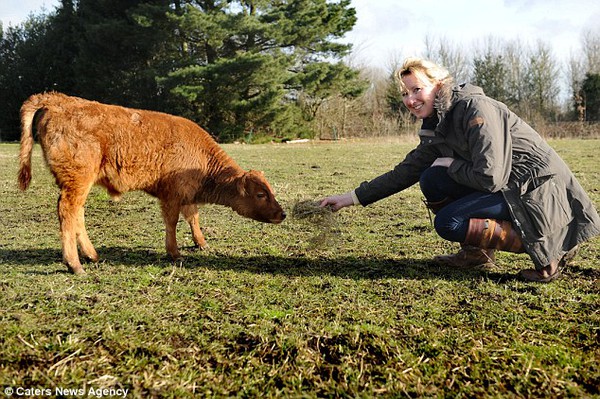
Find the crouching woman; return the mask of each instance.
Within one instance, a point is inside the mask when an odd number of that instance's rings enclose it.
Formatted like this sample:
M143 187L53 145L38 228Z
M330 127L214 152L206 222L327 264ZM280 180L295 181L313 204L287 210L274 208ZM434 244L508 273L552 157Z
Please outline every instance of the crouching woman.
M327 197L321 201L321 206L329 206L335 211L350 205L368 205L419 183L427 206L436 215L434 225L437 233L444 239L461 243L461 249L457 254L435 256L435 262L455 267L477 267L495 262L495 251L527 252L536 268L521 271L520 276L527 281L549 282L560 276L560 271L576 254L579 244L600 233L600 218L591 201L567 165L539 134L502 103L486 96L481 88L468 84L457 86L447 70L426 60L410 57L395 74L402 92L404 104L415 117L422 120L419 145L413 150L392 170L362 184L351 192Z

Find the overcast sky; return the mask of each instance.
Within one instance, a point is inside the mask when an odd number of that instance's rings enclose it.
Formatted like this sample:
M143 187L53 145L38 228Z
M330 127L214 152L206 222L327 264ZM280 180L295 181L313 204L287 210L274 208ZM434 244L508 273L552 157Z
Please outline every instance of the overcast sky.
M504 40L520 39L525 44L534 44L541 39L552 46L555 56L561 61L567 60L571 53L576 54L580 51L581 34L586 29L600 30L600 0L454 0L450 1L430 0L411 1L397 0L352 0L352 6L356 8L358 20L354 30L346 36L349 42L353 43L355 51L351 62L363 65L387 68L392 61L413 55L422 55L426 36L438 40L443 38L453 45L466 49L472 48L479 39L491 36ZM52 11L59 4L59 0L0 0L0 17L5 28L10 24L15 25L24 20L31 12Z

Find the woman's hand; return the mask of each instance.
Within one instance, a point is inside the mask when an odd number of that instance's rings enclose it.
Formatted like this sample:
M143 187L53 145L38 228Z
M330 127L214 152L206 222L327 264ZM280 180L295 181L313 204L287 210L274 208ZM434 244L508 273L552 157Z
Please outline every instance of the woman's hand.
M450 166L454 160L454 158L450 157L440 157L442 158L438 158L432 163L431 167L435 166L450 167Z
M324 198L320 203L321 207L329 206L332 211L338 211L338 210L348 206L354 205L354 201L351 193L349 192L344 194L331 196Z

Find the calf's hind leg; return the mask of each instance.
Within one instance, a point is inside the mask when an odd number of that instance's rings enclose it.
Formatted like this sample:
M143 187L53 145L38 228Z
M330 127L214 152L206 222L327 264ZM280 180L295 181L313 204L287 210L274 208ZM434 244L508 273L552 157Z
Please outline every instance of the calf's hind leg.
M172 204L161 200L161 209L163 218L165 225L166 238L165 239L166 250L168 254L173 259L178 259L181 257L177 246L176 235L176 231L177 223L179 218L180 208L178 205Z
M84 187L74 187L62 186L58 202L58 212L61 234L61 240L63 255L63 261L74 274L81 274L85 273L80 262L77 247L77 242L81 244L82 251L87 257L95 261L98 259L97 253L90 241L84 225L84 205L91 186L87 185Z
M181 212L185 219L188 223L191 229L192 236L195 244L199 249L207 249L208 245L199 225L199 220L198 209L197 205L194 204L190 205L186 205L181 207Z
M99 258L97 253L94 247L89 238L85 225L84 206L82 206L78 212L77 229L77 241L82 252L85 257L93 262L98 262Z

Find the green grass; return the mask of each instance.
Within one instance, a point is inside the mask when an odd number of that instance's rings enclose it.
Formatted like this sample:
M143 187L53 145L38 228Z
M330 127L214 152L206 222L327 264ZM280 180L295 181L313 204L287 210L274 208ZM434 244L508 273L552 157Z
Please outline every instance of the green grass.
M433 231L416 187L365 208L352 206L337 213L335 237L322 246L311 245L319 228L291 218L276 227L244 219L229 209L212 205L201 208L201 222L211 248L204 252L183 249L184 262L170 263L164 251L164 228L156 200L142 193L128 193L121 202L111 202L103 190L95 188L87 201L86 218L89 234L102 260L97 264L85 263L86 277L72 276L62 264L56 212L57 189L36 145L32 186L23 194L16 187L18 145L0 144L0 388L49 389L54 397L56 389L127 388L129 397L450 397L600 397L600 240L588 242L560 280L546 286L516 280L517 271L532 266L526 255L499 253L497 270L486 272L450 270L429 262L434 255L456 250L458 245L442 241ZM285 209L291 210L295 202L344 192L392 167L416 144L383 139L375 142L345 142L292 145L223 146L243 167L264 170ZM572 167L596 205L600 205L600 140L563 140L550 142ZM179 223L178 242L183 248L193 244L185 222Z

